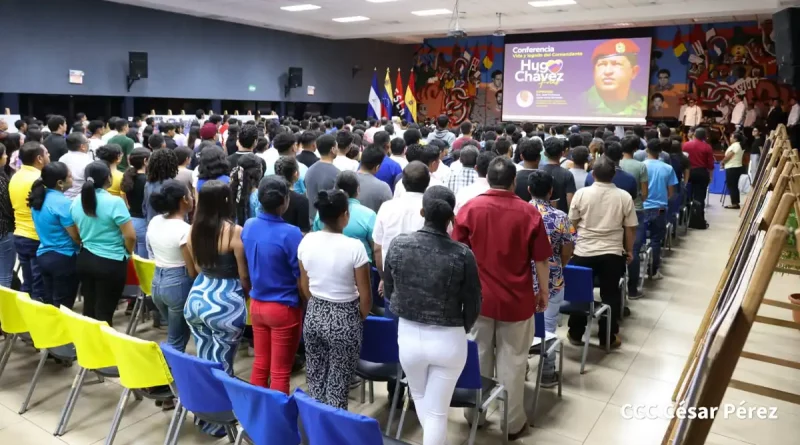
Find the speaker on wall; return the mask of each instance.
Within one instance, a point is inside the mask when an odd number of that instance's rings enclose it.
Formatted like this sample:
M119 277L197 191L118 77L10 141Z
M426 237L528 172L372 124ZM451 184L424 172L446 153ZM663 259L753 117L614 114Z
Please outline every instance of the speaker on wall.
M148 77L148 52L129 52L129 78L136 80L143 79Z
M800 68L800 8L788 8L778 12L773 15L773 27L775 42L775 48L776 60L778 64L778 75L781 82L793 85L798 88Z
M298 67L290 67L288 73L288 78L289 88L297 88L301 87L303 83L302 81L303 69Z

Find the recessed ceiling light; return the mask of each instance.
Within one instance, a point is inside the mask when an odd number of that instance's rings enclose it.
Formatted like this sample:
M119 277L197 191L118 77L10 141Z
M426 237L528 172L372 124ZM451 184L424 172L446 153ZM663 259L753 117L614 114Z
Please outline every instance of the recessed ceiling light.
M280 8L282 10L293 12L307 11L312 10L320 9L321 7L316 5L308 4L302 4L298 5L285 6Z
M342 23L346 23L364 21L371 20L367 17L361 16L351 16L353 17L348 17L336 18L332 19L333 21Z
M625 27L632 26L632 24L630 23L624 22L620 22L622 23L616 23L611 26L615 26L620 27Z
M441 8L439 9L424 10L416 11L412 11L411 13L418 16L428 16L445 15L453 13L451 10Z
M571 5L576 4L576 0L539 0L537 1L530 1L529 4L534 7L547 7L556 6Z
M397 0L366 0L367 2L374 3L385 3L399 1Z

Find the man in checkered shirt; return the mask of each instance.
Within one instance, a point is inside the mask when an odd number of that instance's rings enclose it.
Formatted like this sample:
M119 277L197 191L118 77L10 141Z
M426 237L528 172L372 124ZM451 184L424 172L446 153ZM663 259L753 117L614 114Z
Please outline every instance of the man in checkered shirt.
M472 146L468 146L460 150L459 160L461 164L461 168L451 174L447 185L456 195L461 188L463 188L473 184L478 176L475 167L478 155L479 154L478 149Z

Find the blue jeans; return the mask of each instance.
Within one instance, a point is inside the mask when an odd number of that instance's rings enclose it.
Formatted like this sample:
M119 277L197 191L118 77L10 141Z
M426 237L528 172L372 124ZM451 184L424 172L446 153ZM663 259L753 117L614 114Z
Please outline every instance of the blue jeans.
M564 300L564 289L563 287L554 294L552 292L549 298L548 305L544 313L545 325L545 332L554 333L556 332L560 308ZM543 376L548 376L553 374L555 370L556 355L555 351L551 354L547 355L545 361L543 369Z
M135 253L142 258L147 259L149 258L146 240L147 227L148 225L146 218L137 218L135 217L130 219L133 224L136 235L136 240Z
M636 238L634 242L633 255L633 260L628 266L628 287L629 293L636 293L640 275L640 262L639 253L646 240L647 226L645 219L645 211L638 211L636 212L638 223L636 234Z
M153 301L162 317L167 320L167 343L177 350L184 352L190 336L190 330L183 313L186 301L193 284L194 279L189 276L185 267L166 268L156 267L155 273L152 285Z
M23 282L20 290L29 294L32 299L39 301L44 301L45 295L43 279L37 259L37 252L40 242L36 240L20 236L14 235L14 244L22 270L23 276Z
M14 268L16 261L16 252L14 244L14 234L9 233L0 238L0 286L11 288Z
M629 286L634 289L639 279L639 261L638 254L649 230L650 245L652 249L653 261L652 269L649 273L654 274L658 272L661 260L661 247L666 231L667 217L667 213L666 209L647 209L636 215L640 217L637 229L637 238L635 242L633 260L629 267Z
M64 306L70 309L73 307L77 293L79 282L79 278L77 272L77 255L68 256L54 251L49 251L37 257L38 263L41 269L45 289L43 302L57 307Z

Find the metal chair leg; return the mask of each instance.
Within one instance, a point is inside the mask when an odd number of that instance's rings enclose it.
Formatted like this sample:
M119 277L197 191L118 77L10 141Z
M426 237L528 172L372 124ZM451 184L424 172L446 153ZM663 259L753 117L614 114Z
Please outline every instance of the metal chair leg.
M41 358L38 365L33 377L26 397L19 411L19 414L23 414L27 411L29 403L43 368L46 360L49 354L48 349L43 349L41 352Z
M360 404L364 404L366 400L366 385L364 380L362 379L360 387Z
M501 426L503 439L503 444L508 444L508 436L509 432L508 425L508 392L506 388L503 392L503 422Z
M112 445L113 443L120 424L122 415L123 415L125 406L131 392L131 389L125 388L122 393L111 424L110 430L105 442L105 445Z
M178 419L183 409L183 407L180 400L178 400L175 407L168 429L165 439L164 445L170 445L177 441L175 440L180 430L180 425L178 425Z
M137 296L134 305L126 332L127 335L131 335L131 334L135 328L136 321L138 316L139 310L140 305L143 305L143 297Z
M399 441L401 437L405 418L411 398L410 394L410 390L403 394L403 408L396 433L395 439Z
M69 420L80 393L85 377L87 373L87 369L81 367L73 382L71 390L64 407L62 411L61 417L54 433L55 436L60 436L64 434Z
M476 406L474 409L474 413L471 427L469 437L467 441L467 445L474 445L477 430L481 417L480 407L482 403L481 398L480 392L478 392Z
M369 386L369 402L370 404L374 404L374 384L373 380L368 382Z
M402 377L402 372L398 371L395 387L395 390L392 398L390 410L389 417L386 429L385 435L389 436L393 422L396 409L396 404L399 396L400 386L401 388L400 381ZM373 397L373 393L372 388L373 383L370 381L370 397L372 402ZM398 365L398 369L401 367Z
M225 426L226 433L229 441L230 443L234 443L236 439L236 436L231 426Z
M609 308L606 312L607 321L606 326L606 343L605 348L607 353L610 353L610 347L611 329L612 317L612 313L609 306Z
M245 433L244 429L239 429L236 440L234 444L235 445L241 445L244 443L244 439Z
M591 332L593 321L593 316L588 317L588 322L586 330L584 336L584 348L582 354L581 361L580 374L584 374L585 363L588 355L589 342L591 337Z
M13 348L13 345L16 340L18 336L17 334L12 334L4 340L4 345L3 350L0 361L0 376L1 376L6 366Z
M546 345L544 340L541 345L542 351L545 351L543 355L540 355L539 363L537 367L537 373L536 384L534 394L534 399L532 412L533 418L530 422L530 426L534 426L535 422L538 403L541 385L543 371L546 354Z
M562 342L560 343L559 352L559 365L558 374L559 378L558 387L558 393L559 399L562 395L563 373L564 344L562 339Z

